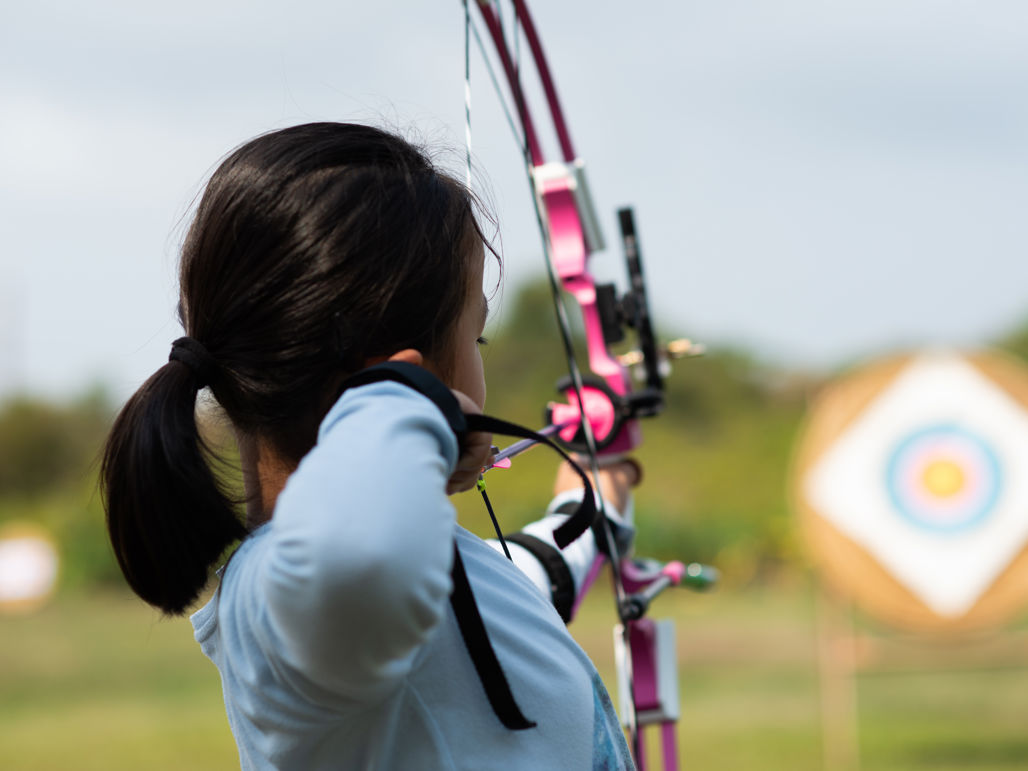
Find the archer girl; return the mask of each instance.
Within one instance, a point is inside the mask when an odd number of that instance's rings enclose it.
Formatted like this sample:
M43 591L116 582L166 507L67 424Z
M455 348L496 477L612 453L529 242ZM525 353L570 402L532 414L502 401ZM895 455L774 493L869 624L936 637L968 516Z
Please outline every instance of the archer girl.
M472 488L491 455L491 434L460 429L464 414L481 413L486 392L479 346L488 308L481 286L485 251L471 193L407 142L371 127L320 122L260 136L230 154L209 181L182 250L179 313L187 335L173 343L169 360L138 390L119 414L106 445L102 479L110 538L124 575L138 596L171 615L194 607L213 567L238 540L210 600L190 617L202 650L219 669L229 721L245 769L594 769L632 766L623 734L592 662L569 635L555 602L566 616L598 551L590 531L559 552L551 535L583 493L568 465L558 474L557 497L541 520L527 527L510 547L513 564L496 547L458 526L449 496ZM222 408L237 438L245 488L245 519L212 469L194 417L197 394L205 387ZM625 514L638 467L626 462L607 466L599 480L610 507Z

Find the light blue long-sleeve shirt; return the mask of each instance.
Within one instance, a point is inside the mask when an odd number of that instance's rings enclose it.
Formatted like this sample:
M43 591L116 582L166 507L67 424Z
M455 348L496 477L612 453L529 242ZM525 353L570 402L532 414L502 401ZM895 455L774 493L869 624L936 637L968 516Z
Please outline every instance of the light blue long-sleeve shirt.
M619 769L632 767L626 744L606 692L590 660L572 638L545 593L491 546L459 526L444 488L459 455L455 439L435 404L402 385L386 381L347 391L322 422L316 447L305 457L280 494L272 520L255 531L232 556L213 599L192 617L196 638L220 672L229 721L244 769L531 769ZM449 600L453 540L457 543L486 628L520 709L537 727L519 732L504 728L491 709L460 634ZM580 547L572 568L578 582L592 547Z

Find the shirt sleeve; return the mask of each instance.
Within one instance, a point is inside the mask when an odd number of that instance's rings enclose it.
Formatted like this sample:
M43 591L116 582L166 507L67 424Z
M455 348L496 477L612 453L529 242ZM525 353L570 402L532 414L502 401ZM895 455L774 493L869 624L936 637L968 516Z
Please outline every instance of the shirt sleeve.
M413 390L391 381L348 390L328 413L321 426L316 445L302 461L279 496L270 526L269 545L257 577L267 608L267 623L277 656L290 669L323 689L355 698L373 698L390 690L409 670L415 655L444 615L450 592L455 512L444 490L458 456L456 439L436 405Z

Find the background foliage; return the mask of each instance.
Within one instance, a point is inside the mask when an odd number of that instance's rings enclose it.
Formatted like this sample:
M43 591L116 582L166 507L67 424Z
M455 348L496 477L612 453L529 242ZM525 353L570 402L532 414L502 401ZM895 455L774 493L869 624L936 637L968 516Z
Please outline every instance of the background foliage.
M741 585L803 562L791 525L785 490L792 449L806 405L828 376L780 368L742 349L716 346L704 357L679 361L668 380L667 409L660 419L644 423L646 440L638 455L648 475L637 496L638 552L656 557L703 560L720 566L729 584ZM62 587L121 583L103 531L103 516L96 485L100 448L116 408L108 394L99 387L65 404L25 395L15 396L0 404L0 523L15 519L39 522L56 537L62 553ZM543 405L555 396L554 381L566 368L560 349L548 288L542 282L526 286L507 302L503 325L485 350L489 412L531 426L541 425ZM546 450L535 450L517 459L515 470L490 473L489 488L505 528L513 529L535 517L546 503L554 469L554 457ZM471 492L457 500L462 523L483 535L490 531L480 498ZM997 342L998 347L1028 359L1028 321Z
M639 551L658 557L700 559L723 564L732 580L747 581L763 570L774 570L796 557L783 492L790 450L808 394L817 386L817 378L778 370L740 350L716 348L703 358L680 362L668 382L668 407L661 419L645 424L646 442L638 455L648 477L638 496ZM96 485L100 448L116 407L101 388L69 403L57 404L28 396L17 396L0 406L0 521L25 518L45 526L57 538L62 554L63 587L120 581L103 532L103 517ZM540 426L543 405L555 396L554 381L566 368L559 347L548 288L538 283L520 291L508 308L504 324L485 351L490 412L530 426ZM552 454L539 449L520 458L512 472L492 472L488 482L505 527L511 530L537 516L546 503L555 465ZM488 533L480 499L469 493L457 502L462 521L473 530Z

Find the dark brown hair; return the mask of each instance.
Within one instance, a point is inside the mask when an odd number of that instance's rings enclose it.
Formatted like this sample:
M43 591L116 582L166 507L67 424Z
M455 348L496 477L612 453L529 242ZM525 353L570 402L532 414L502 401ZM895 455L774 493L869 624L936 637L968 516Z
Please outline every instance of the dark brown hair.
M170 613L181 613L199 597L213 562L246 531L213 473L194 417L198 389L208 386L238 432L267 442L281 457L295 464L314 445L317 427L342 379L372 359L413 347L443 363L467 293L469 242L481 235L474 216L474 200L462 184L435 168L426 154L396 136L368 126L317 122L270 133L252 140L229 155L210 179L183 247L180 275L180 317L187 334L207 349L213 364L204 383L193 368L178 360L164 365L131 397L116 420L106 444L101 475L109 535L121 569L133 590L147 602Z

